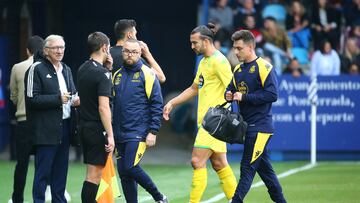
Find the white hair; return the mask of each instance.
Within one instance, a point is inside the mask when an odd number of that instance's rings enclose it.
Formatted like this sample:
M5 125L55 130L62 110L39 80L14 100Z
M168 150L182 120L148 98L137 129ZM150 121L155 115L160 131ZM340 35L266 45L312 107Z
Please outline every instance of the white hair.
M44 43L44 47L48 47L50 42L53 41L57 40L61 40L64 41L63 37L59 35L50 35L45 39Z

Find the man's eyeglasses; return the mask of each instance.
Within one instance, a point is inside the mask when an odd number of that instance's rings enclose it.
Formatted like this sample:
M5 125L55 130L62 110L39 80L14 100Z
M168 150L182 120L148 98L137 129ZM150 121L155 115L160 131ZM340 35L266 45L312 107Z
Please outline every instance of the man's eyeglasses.
M49 46L45 47L51 50L56 51L58 50L63 51L65 48L65 46L58 46L48 47Z
M121 53L128 55L137 55L141 52L139 52L135 50L131 50L125 49L121 51L123 52Z

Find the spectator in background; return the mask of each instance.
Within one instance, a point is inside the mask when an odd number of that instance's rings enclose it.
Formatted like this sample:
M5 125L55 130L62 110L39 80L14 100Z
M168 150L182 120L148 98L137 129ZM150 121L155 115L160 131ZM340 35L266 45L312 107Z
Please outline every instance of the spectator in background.
M290 74L294 77L301 77L299 76L303 75L303 71L297 59L295 58L293 58L288 65L283 72L283 74Z
M260 27L262 22L261 21L262 19L259 12L257 10L254 5L254 1L252 0L237 0L238 5L237 6L235 9L234 22L234 26L235 28L247 26L245 24L245 20L246 16L251 15L255 18L255 23L257 23L253 26Z
M16 112L15 114L17 121L15 129L15 143L17 163L16 164L14 174L14 179L12 199L11 203L20 203L24 202L24 189L25 187L30 155L33 146L32 141L32 135L29 131L28 124L27 124L25 107L24 82L25 73L32 64L34 60L34 56L37 52L41 52L43 48L43 44L44 40L38 36L33 36L29 38L27 45L27 50L26 50L28 58L20 63L14 65L11 71L10 82L10 99L16 107Z
M287 31L293 47L299 47L307 49L309 48L310 30L308 29L309 21L307 17L305 8L304 7L301 3L300 1L296 0L291 3L291 5L290 12L287 14L285 23Z
M320 49L322 40L327 39L331 44L334 49L337 49L339 43L340 29L340 23L341 15L339 12L328 6L327 0L318 0L316 5L312 12L311 19L311 25L313 41L314 41L315 50Z
M215 24L218 30L215 37L215 41L219 41L221 47L222 46L229 47L230 43L230 39L231 33L233 30L233 13L232 9L228 6L228 0L216 0L215 3L215 7L210 8L209 13L209 22L211 22Z
M263 37L261 31L257 28L256 23L256 19L254 15L245 15L243 21L244 19L243 26L237 28L237 30L248 30L253 34L255 38L257 48L260 45L263 40Z
M332 76L339 75L340 73L340 60L339 56L336 51L332 48L330 42L324 39L321 43L321 49L316 51L312 57L310 70L312 75Z
M360 24L360 0L353 0L348 7L345 8L345 14L346 24L347 26L351 26L354 22L359 22Z
M353 26L351 28L350 35L349 35L352 39L353 37L356 42L356 44L359 48L360 46L360 21L358 22L354 22Z
M350 66L353 64L357 65L359 68L360 64L360 48L357 46L355 38L350 38L346 41L346 45L344 53L340 56L341 62L341 72L344 73L349 73L350 71Z
M349 72L347 72L351 75L358 75L359 73L359 65L355 64L351 64L349 68Z
M264 40L264 47L265 55L269 54L271 56L276 72L278 75L282 73L282 69L284 64L287 63L290 58L292 58L291 49L291 43L286 32L283 29L279 28L276 22L276 19L272 17L267 17L264 21L264 30L263 28L262 33Z

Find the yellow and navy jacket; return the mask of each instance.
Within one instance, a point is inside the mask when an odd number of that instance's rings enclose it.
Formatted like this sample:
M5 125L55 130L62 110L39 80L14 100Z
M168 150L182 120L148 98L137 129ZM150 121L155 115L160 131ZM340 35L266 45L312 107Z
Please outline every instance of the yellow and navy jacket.
M236 92L240 92L243 94L242 101L238 103L240 112L244 119L248 124L248 132L253 132L255 131L267 133L273 133L274 130L271 112L272 103L276 101L278 96L278 90L276 74L272 65L259 56L257 59L251 62L237 65L234 70L233 78L228 86L226 91Z
M144 66L140 59L137 63L131 66L124 66L115 72L113 76L113 129L116 142L121 143L131 141L144 141L147 135L150 131L154 132L158 132L161 125L163 106L163 99L159 82L152 70L148 66Z

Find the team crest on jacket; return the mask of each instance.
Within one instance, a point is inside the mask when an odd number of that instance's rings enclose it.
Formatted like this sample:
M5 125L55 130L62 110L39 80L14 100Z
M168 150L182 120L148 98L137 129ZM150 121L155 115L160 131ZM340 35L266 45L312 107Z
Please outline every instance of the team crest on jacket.
M122 74L120 72L118 75L117 73L115 80L114 81L114 85L119 85L121 81Z
M249 73L254 73L255 71L255 66L253 66L255 65L251 66L250 70L249 68Z
M136 72L133 76L133 79L137 80L140 76L140 72Z
M245 81L241 81L238 85L237 88L239 92L243 94L247 94L248 92L248 87Z
M202 74L200 74L199 78L199 82L198 87L199 89L203 87L204 83L204 78Z

